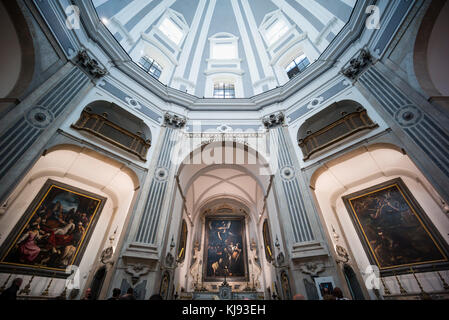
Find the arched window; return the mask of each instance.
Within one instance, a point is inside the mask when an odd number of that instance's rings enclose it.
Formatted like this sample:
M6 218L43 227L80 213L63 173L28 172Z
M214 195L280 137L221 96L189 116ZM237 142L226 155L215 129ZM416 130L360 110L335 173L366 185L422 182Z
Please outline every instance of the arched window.
M263 21L260 27L260 32L267 45L269 49L279 43L289 34L292 29L292 26L287 20L280 9L275 11L270 13L265 16Z
M143 69L155 78L158 80L162 72L162 66L153 59L147 56L142 56L139 62Z
M213 94L214 98L235 98L235 87L233 83L227 82L215 82L214 85L214 90Z
M310 62L306 55L305 54L301 54L290 63L285 69L289 78L290 79L291 79L305 70L310 63Z
M222 98L236 98L244 96L242 79L243 71L241 68L241 59L239 58L238 37L229 33L217 33L209 38L210 46L210 50L209 59L207 59L207 68L205 72L206 76L205 93L205 97Z

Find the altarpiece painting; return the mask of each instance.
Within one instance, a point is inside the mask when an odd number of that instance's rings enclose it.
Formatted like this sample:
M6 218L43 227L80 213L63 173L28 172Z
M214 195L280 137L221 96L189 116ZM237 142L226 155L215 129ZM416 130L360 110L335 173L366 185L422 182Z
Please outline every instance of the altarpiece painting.
M219 281L225 278L237 281L246 281L248 277L246 248L245 237L245 221L243 217L207 217L206 224L204 264L204 268L203 272L205 281Z

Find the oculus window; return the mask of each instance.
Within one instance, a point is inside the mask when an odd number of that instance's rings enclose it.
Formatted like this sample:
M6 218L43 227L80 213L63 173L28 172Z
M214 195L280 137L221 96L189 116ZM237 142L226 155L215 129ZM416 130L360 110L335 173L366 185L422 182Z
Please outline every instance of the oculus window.
M146 72L147 72L154 77L154 78L159 79L161 75L163 69L160 64L159 64L153 59L149 57L145 56L144 56L140 59L139 63Z
M214 84L214 90L213 94L214 98L235 98L235 87L233 83L219 82L215 83Z
M303 54L302 54L292 61L285 69L289 78L290 79L291 79L305 70L310 63L309 59Z

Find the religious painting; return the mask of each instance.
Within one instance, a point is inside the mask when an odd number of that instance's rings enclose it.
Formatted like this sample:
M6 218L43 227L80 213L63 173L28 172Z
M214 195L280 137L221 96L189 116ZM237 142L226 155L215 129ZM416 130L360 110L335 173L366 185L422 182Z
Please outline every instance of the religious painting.
M382 275L409 272L410 268L423 270L440 266L447 264L448 260L447 247L436 229L410 192L402 180L398 178L386 182L344 197L343 200L349 212L364 247L372 264L377 265Z
M206 220L206 225L204 259L204 281L219 281L225 279L239 281L247 281L247 262L245 236L245 222L244 217L208 217Z
M105 202L106 198L85 191L53 180L48 179L2 246L0 254L0 269L16 273L20 273L56 277L66 277L70 274L64 272L69 265L79 265L88 242Z
M268 220L266 219L263 224L263 235L265 251L265 255L268 262L274 261L273 260L273 251L271 241L271 237L269 229Z
M188 232L187 227L186 221L184 219L182 222L181 231L178 248L177 257L177 261L178 263L182 263L183 262L185 258L185 254L187 239Z

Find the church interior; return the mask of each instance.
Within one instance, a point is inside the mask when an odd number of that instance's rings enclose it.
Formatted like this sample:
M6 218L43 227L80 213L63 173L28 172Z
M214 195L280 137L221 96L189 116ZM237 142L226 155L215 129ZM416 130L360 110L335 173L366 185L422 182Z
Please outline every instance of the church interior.
M16 278L23 279L16 298L22 300L107 300L117 290L138 300L281 300L327 300L336 291L347 300L449 300L449 1L437 0L1 0L0 5L1 42L0 79L0 294L12 286Z

